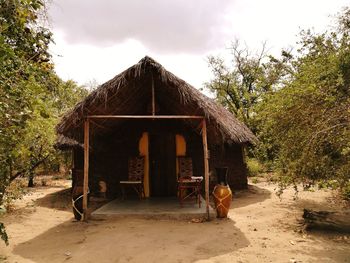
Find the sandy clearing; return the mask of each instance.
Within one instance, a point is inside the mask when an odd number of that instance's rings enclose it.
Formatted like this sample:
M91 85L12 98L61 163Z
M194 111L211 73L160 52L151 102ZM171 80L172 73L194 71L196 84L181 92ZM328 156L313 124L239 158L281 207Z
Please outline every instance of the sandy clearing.
M35 188L31 193L18 203L16 211L2 218L6 225L10 238L10 246L0 245L0 252L6 262L153 262L317 262L350 262L350 248L349 237L338 234L313 233L306 236L297 232L298 221L304 207L319 209L341 209L338 205L331 202L331 191L301 192L297 201L293 201L293 190L286 190L281 202L274 193L274 185L262 183L250 186L249 190L236 193L229 215L229 219L212 221L203 223L190 223L186 221L121 218L117 219L91 220L87 223L73 221L69 200L68 182L63 182L60 186Z

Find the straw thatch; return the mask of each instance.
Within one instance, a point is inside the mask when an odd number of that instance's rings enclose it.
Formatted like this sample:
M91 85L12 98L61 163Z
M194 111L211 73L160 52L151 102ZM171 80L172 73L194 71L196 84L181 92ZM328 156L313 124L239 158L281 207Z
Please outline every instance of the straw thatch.
M151 58L146 56L136 64L100 86L95 90L84 100L76 105L74 109L66 114L58 125L57 130L58 133L75 140L81 142L83 141L83 122L85 117L89 115L151 115L146 111L147 105L151 100L152 96L152 80L154 84L155 95L157 103L162 107L167 109L166 114L181 115L200 115L206 117L208 130L208 138L213 142L217 143L221 142L242 144L255 142L256 138L250 130L244 124L237 120L235 116L223 107L217 104L214 100L209 98L190 85L167 70L161 65ZM95 132L107 132L116 128L117 125L121 125L124 121L117 121L101 120L93 123ZM184 119L183 123L193 129L198 128L198 123Z
M56 139L56 143L55 141L54 147L61 150L65 150L75 148L83 148L84 146L85 145L81 144L75 140L64 136L62 134L58 134L57 138Z

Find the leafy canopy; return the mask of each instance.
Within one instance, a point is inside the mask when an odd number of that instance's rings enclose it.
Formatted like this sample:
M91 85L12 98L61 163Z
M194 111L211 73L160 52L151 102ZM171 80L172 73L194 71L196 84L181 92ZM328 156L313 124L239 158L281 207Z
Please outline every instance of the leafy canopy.
M217 100L230 110L250 127L257 135L260 141L256 148L248 153L257 157L269 167L274 169L280 174L279 181L283 187L292 183L296 184L301 182L306 186L322 182L326 182L350 195L350 185L349 181L350 171L350 100L349 96L350 74L350 9L344 9L337 17L337 23L333 30L322 33L315 33L309 30L302 31L300 35L299 48L295 53L282 51L280 59L265 54L265 45L259 54L253 54L247 49L242 49L237 42L232 45L232 66L228 68L221 57L209 57L209 64L214 74L214 79L205 85L216 95Z
M259 129L258 135L261 139L261 149L265 150L264 159L273 158L282 175L285 182L302 182L307 185L319 181L332 181L335 186L343 189L349 186L350 164L350 92L349 88L350 80L350 10L346 9L338 18L338 27L336 31L315 34L310 31L302 31L298 57L293 61L294 69L291 79L282 89L267 95L257 109L258 114L257 118Z
M33 176L36 167L44 162L53 162L59 155L52 146L56 137L54 129L60 115L71 107L88 93L85 89L77 86L73 81L64 82L56 75L48 48L52 40L52 33L41 24L45 18L45 0L0 0L0 205L1 205L8 186L12 180L19 176L27 175ZM4 233L2 224L0 224L0 232ZM0 236L6 241L6 234Z

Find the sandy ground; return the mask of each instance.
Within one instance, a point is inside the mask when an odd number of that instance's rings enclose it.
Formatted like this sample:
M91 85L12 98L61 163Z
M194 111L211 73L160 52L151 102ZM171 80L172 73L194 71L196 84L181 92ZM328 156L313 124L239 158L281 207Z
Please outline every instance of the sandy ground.
M251 185L248 190L235 193L228 219L222 220L214 219L210 222L194 223L186 221L122 218L91 220L87 223L74 221L71 211L68 188L70 181L56 181L56 186L37 187L17 203L14 211L1 218L6 225L11 244L7 247L1 242L0 246L1 262L107 262L239 262L350 262L350 237L345 235L314 232L305 234L299 232L299 223L303 208L326 209L341 209L339 203L334 203L329 191L301 192L297 201L293 201L293 190L286 190L281 202L274 193L275 186L267 183L259 183Z

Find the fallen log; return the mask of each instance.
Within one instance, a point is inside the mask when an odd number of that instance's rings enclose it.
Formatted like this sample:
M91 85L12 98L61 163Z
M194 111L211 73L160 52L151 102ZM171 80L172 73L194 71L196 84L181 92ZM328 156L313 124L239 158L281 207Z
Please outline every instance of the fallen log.
M315 211L307 209L304 209L303 217L304 219L305 229L308 230L314 229L323 230L334 231L342 233L350 233L350 213L348 212L340 213L336 212L322 211Z

